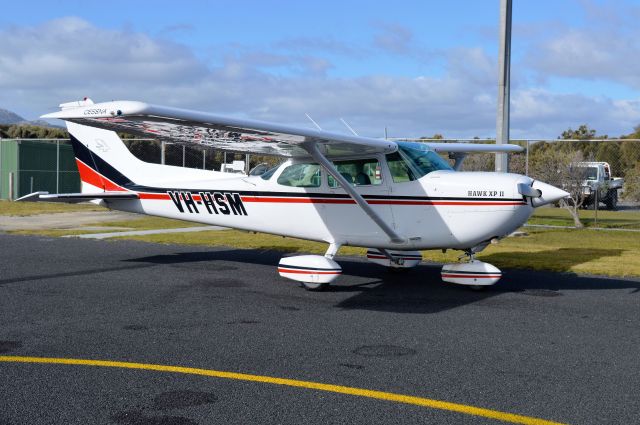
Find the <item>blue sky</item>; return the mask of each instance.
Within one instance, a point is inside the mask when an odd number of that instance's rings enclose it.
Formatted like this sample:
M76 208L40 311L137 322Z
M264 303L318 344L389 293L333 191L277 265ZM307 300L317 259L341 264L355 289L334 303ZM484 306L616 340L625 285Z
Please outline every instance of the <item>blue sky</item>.
M365 2L235 1L121 1L99 2L81 1L13 2L3 6L0 27L0 104L30 119L54 109L56 104L89 95L96 101L123 98L308 126L304 113L308 112L325 128L343 131L337 119L344 118L363 134L380 135L386 125L394 135L419 136L441 133L449 137L486 137L495 135L495 101L497 90L497 32L499 1L423 1ZM556 137L564 129L587 123L602 133L617 135L630 132L640 121L640 31L635 25L640 17L640 3L635 1L590 0L536 1L514 0L512 79L512 137Z

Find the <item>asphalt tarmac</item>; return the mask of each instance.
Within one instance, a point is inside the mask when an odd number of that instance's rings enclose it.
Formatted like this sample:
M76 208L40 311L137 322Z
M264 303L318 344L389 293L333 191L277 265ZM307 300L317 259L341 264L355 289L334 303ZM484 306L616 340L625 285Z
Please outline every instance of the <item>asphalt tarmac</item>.
M309 292L277 275L279 253L140 243L0 235L0 357L0 424L246 424L379 424L383 423L484 424L500 422L473 414L474 407L571 424L640 424L640 281L508 270L499 285L482 293L440 282L438 266L422 265L406 273L392 273L361 258L337 258L344 270L338 284L324 293ZM343 393L275 382L273 377L344 386L445 401L468 407L467 412L378 399L352 392ZM189 367L248 375L206 376L167 371L78 364L20 363L11 356L99 360ZM254 375L271 377L264 381L251 380Z

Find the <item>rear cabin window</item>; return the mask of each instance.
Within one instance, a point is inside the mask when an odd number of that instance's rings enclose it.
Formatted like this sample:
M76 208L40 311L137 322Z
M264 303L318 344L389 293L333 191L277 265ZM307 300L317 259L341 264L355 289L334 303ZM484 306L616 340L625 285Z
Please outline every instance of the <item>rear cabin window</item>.
M358 160L338 161L334 162L334 164L339 173L349 182L356 186L382 185L382 176L380 164L377 159L356 159ZM340 185L330 174L328 177L328 183L330 187L334 188Z
M297 164L291 165L284 169L278 178L277 183L285 186L300 187L320 187L321 181L321 172L319 164L309 163L303 163L301 164Z

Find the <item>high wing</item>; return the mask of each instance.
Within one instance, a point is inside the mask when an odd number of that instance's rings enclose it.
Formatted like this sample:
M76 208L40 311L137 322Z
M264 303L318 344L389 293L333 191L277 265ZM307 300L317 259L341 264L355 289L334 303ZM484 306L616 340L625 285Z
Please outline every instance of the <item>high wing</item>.
M318 143L325 146L325 154L329 156L340 156L366 153L391 153L397 149L396 142L363 137L353 136L246 119L236 118L189 110L153 105L132 101L114 101L71 108L65 108L59 112L44 115L43 118L55 118L95 127L128 133L174 143L197 144L230 151L294 157L310 157L309 152L303 146Z
M335 133L324 131L246 119L230 117L196 111L153 105L135 101L115 101L95 104L90 100L61 104L62 111L41 116L46 119L60 119L94 127L123 132L173 143L201 145L229 151L293 157L309 157L311 147L317 145L327 157L395 152L397 145L394 141ZM456 143L426 143L436 151L461 152L516 152L522 150L518 145L503 145Z

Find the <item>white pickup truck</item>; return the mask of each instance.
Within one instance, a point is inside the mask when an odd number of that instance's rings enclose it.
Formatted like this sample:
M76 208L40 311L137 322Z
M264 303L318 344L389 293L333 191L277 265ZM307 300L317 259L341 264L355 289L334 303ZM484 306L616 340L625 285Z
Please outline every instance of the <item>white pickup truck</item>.
M624 180L618 177L612 177L610 164L606 162L581 162L576 165L585 168L585 179L582 184L584 200L583 206L588 207L597 207L596 203L604 203L608 209L615 210L618 202L618 190L622 188Z

